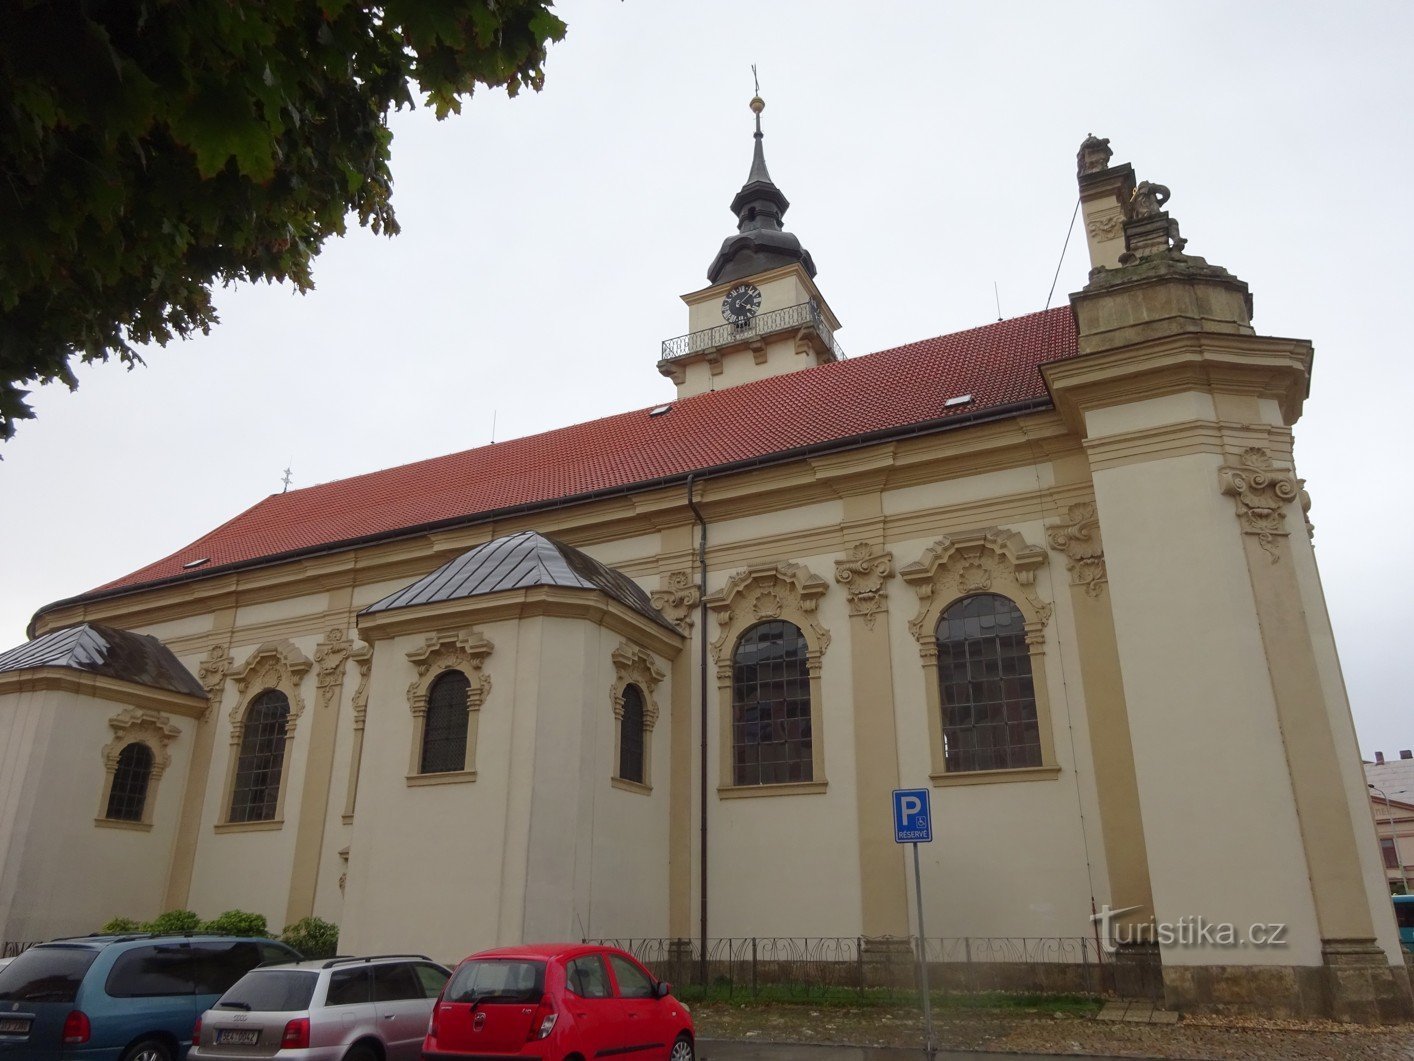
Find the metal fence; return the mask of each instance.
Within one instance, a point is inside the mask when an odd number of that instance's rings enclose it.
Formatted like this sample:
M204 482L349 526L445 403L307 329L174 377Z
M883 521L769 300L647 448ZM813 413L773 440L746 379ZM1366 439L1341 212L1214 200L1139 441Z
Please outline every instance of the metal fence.
M676 984L723 991L728 997L782 991L807 997L835 992L917 992L918 937L880 938L846 937L733 937L708 940L705 964L699 939L645 938L600 939L587 941L618 947L631 953L660 976ZM922 942L932 989L950 992L996 991L1104 995L1115 992L1114 963L1090 937L930 937Z
M837 360L845 359L845 355L816 302L812 300L807 302L761 314L739 323L729 323L662 341L661 360L668 361L701 351L760 336L765 336L790 327L807 326L812 328L829 348Z

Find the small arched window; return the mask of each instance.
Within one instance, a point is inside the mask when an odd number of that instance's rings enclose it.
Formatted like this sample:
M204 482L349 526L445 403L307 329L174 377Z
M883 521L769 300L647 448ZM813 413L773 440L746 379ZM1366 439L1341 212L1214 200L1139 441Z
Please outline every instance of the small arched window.
M269 689L260 693L250 704L245 715L229 817L231 823L265 821L273 821L277 816L286 745L289 710L289 702L285 694L277 690Z
M135 822L144 822L148 790L154 761L153 751L145 743L135 742L126 745L119 753L110 788L105 817L109 820Z
M733 654L732 683L732 742L733 784L742 786L813 781L812 727L807 642L799 627L787 621L767 621L748 628L737 641Z
M945 768L948 773L1041 766L1042 754L1030 655L1022 612L1009 598L995 594L981 594L961 599L942 614L936 631L941 701Z
M629 684L623 689L623 708L620 723L620 758L618 766L618 775L620 779L641 784L645 782L645 719L643 695L637 685Z
M466 760L469 706L468 695L470 687L469 679L461 671L451 670L439 676L429 688L420 762L420 772L425 774L463 771L467 769Z

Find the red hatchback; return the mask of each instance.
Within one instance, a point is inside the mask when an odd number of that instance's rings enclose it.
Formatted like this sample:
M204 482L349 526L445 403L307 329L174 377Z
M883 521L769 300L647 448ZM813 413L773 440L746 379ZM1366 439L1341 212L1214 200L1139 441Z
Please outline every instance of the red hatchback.
M427 1061L461 1061L466 1058L526 1058L591 1061L604 1055L631 1061L694 1061L694 1029L688 1009L671 995L670 985L653 977L633 957L618 949L578 944L553 944L494 949L472 955L458 965L434 1008L421 1056Z

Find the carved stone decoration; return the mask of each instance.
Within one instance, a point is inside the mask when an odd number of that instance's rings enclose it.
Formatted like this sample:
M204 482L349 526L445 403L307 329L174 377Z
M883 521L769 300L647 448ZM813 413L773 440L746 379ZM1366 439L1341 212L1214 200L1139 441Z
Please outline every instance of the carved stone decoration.
M198 668L198 679L207 693L207 707L200 719L204 724L218 711L225 687L225 683L230 666L234 661L226 646L214 643L204 659L200 661Z
M611 701L614 717L621 722L623 715L625 690L631 684L638 686L643 695L644 703L644 727L650 733L659 717L660 711L653 692L666 675L650 653L626 641L620 643L610 655L615 671L615 680L611 688Z
M1109 160L1113 155L1109 139L1097 137L1090 133L1082 143L1077 153L1077 172L1078 176L1105 171L1109 167Z
M336 704L343 685L345 665L350 655L353 645L342 628L332 628L316 648L314 658L316 669L316 685L319 695L319 706L324 709Z
M810 648L810 667L816 668L832 637L818 621L817 608L819 598L827 592L829 584L802 565L786 562L773 565L767 564L755 565L730 577L721 590L709 596L707 605L716 615L720 633L710 646L719 669L730 669L732 645L736 637L756 622L773 619L786 619L805 632Z
M877 614L887 607L887 591L884 584L895 575L892 552L878 551L872 543L860 542L854 545L846 559L836 561L836 581L845 586L848 595L850 614L861 618L867 628L873 629Z
M1098 598L1108 580L1095 502L1086 501L1070 505L1065 520L1047 526L1047 538L1051 548L1064 552L1067 558L1066 568L1071 576L1071 584L1082 587L1088 596Z
M358 676L358 683L352 697L354 726L355 730L362 730L365 725L368 703L368 690L371 673L373 647L359 641L351 650L349 656L356 664Z
M167 750L169 744L181 735L181 730L162 712L128 706L107 721L114 733L115 739L101 750L105 768L111 773L117 769L119 757L123 749L133 743L145 743L153 755L150 782L155 783L171 763L171 756Z
M1126 250L1119 258L1120 264L1127 265L1151 256L1172 251L1180 256L1187 242L1180 234L1179 224L1162 209L1171 197L1170 189L1160 184L1142 181L1135 186L1128 201L1124 205Z
M934 632L940 615L957 599L977 593L994 592L1011 598L1025 614L1028 643L1042 644L1042 630L1051 617L1052 607L1029 592L1035 583L1037 569L1048 560L1044 549L1028 544L1017 531L996 527L957 536L943 537L926 550L920 560L903 567L899 576L914 589L919 599L919 611L909 622L909 628L926 656L935 644Z
M651 600L654 607L683 634L690 634L694 624L694 614L700 602L700 591L689 571L674 571L665 576L666 588L652 593Z
M1285 525L1285 507L1303 494L1304 482L1288 469L1276 468L1268 451L1260 447L1250 447L1242 453L1239 466L1226 465L1219 469L1222 494L1234 497L1243 533L1256 536L1262 549L1270 555L1272 564L1279 561L1278 539L1290 534Z
M1102 242L1115 239L1122 238L1124 218L1122 212L1116 211L1111 213L1091 218L1087 225L1087 231L1090 238L1096 242Z
M304 700L300 690L303 679L313 665L312 661L287 639L277 642L267 642L258 647L242 665L231 672L230 677L235 681L239 695L230 715L233 726L232 742L240 744L245 707L252 696L266 689L274 689L284 693L289 703L289 712L286 722L287 739L292 739L299 719L304 709Z
M492 685L490 676L482 672L485 663L495 646L478 631L467 631L429 634L423 645L408 652L406 657L416 665L417 677L408 685L407 693L410 707L415 717L426 716L429 688L438 676L447 670L459 670L470 681L467 695L469 711L479 710L489 695Z

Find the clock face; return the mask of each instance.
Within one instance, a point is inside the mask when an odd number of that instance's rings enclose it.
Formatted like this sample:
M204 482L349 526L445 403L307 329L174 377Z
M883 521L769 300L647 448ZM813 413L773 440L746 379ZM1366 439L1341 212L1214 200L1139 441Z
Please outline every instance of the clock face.
M725 296L722 305L722 315L727 321L735 323L744 323L756 315L759 310L761 302L761 293L753 284L737 284Z

